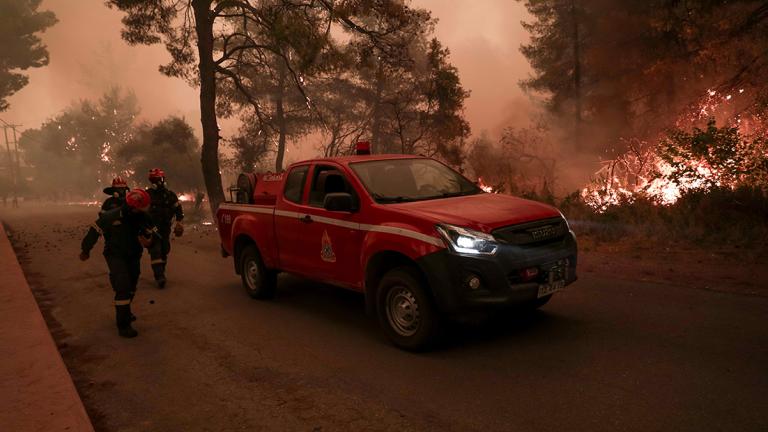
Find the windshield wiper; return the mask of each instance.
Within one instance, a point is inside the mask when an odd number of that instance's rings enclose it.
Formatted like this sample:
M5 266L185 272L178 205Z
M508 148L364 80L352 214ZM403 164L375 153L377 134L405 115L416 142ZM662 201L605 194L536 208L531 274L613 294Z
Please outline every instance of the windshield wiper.
M380 203L396 203L412 201L415 199L411 198L402 196L384 196L377 193L371 194L375 200Z
M431 196L424 199L431 199L446 198L463 196L468 195L472 195L477 194L477 191L471 190L467 191L444 192L438 195Z

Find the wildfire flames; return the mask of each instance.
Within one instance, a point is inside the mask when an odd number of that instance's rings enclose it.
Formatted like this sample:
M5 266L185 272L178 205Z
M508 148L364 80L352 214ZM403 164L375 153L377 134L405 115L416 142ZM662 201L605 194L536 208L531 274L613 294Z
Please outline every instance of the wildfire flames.
M674 204L684 192L702 188L712 184L720 184L716 174L711 168L695 161L690 162L697 174L697 177L685 176L674 181L669 178L674 168L656 156L651 149L639 154L630 153L614 160L603 162L603 166L595 175L593 181L581 191L581 196L585 203L601 213L614 205L633 202L641 194L660 205L667 205Z
M629 151L615 159L603 161L600 169L593 175L593 179L581 192L581 196L585 203L597 211L602 212L612 206L635 201L641 195L660 205L672 205L687 191L717 187L735 187L739 183L737 178L730 178L709 165L705 160L676 160L683 165L687 174L672 176L675 168L660 157L656 147L643 141L632 140L628 142ZM743 94L744 90L740 89L737 94L724 94L709 89L698 105L676 122L677 127L684 130L707 119L721 119L737 128L739 132L745 136L754 136L765 131L765 123L760 115L735 112L736 97ZM726 165L736 165L737 161L729 160Z
M488 185L484 183L482 177L478 177L477 184L484 192L489 193L494 193L493 187Z

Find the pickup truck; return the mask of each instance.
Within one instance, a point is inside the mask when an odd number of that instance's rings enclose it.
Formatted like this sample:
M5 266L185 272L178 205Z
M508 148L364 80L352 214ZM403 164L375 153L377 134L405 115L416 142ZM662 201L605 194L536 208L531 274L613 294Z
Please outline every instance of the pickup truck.
M274 297L280 271L364 293L367 312L376 316L383 331L396 346L414 351L430 345L440 335L444 320L513 305L536 309L549 301L553 294L576 280L577 247L575 237L562 213L548 205L507 195L487 193L470 180L437 160L419 156L397 155L360 155L310 160L292 164L283 174L240 174L235 199L221 204L216 215L222 246L222 256L234 256L234 268L251 298L266 299Z

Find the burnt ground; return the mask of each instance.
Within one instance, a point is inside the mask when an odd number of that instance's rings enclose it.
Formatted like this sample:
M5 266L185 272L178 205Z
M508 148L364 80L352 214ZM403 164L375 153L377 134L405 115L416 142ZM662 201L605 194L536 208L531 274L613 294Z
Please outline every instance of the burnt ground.
M189 226L184 238L174 239L167 290L154 289L146 259L135 304L139 337L129 341L116 337L105 262L95 250L88 263L77 260L80 239L96 212L95 208L33 206L20 210L0 209L27 277L97 430L108 431L233 431L237 430L334 431L443 430L447 431L574 430L768 431L768 286L764 261L731 251L657 250L639 245L596 246L586 241L580 264L580 280L537 313L454 327L450 343L427 354L409 354L390 346L365 314L361 295L281 275L279 297L271 302L253 301L244 294L230 260L220 258L216 233L209 226Z

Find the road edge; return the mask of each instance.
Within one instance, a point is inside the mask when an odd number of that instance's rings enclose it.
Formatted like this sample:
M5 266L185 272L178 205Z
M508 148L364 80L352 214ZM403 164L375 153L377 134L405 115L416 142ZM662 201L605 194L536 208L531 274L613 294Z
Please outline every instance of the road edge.
M7 236L4 226L0 222L0 424L5 431L47 431L60 430L90 432L94 430L80 397L46 324Z

